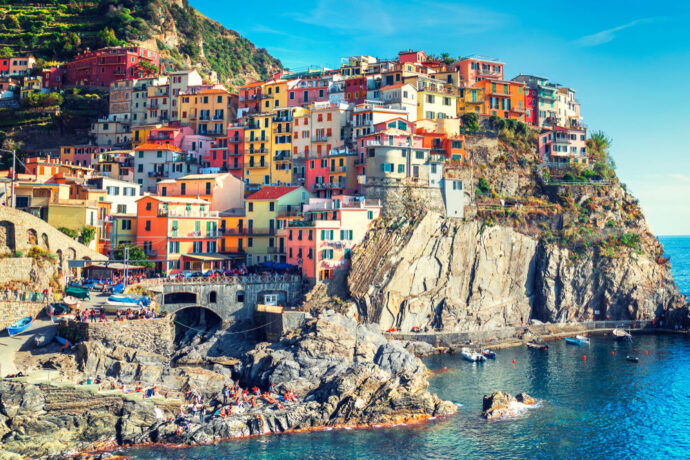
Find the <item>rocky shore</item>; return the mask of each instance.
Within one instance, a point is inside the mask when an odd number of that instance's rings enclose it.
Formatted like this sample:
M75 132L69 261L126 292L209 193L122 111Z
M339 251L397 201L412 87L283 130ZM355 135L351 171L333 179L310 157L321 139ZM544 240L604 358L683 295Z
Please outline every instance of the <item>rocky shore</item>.
M388 342L376 326L359 324L341 315L327 311L275 344L258 343L236 363L230 372L221 373L199 368L195 380L187 378L181 389L193 388L205 395L211 406L205 422L189 415L183 429L175 420L182 401L163 397L145 398L139 393L126 395L117 390L99 391L90 386L31 383L25 379L0 380L0 458L19 458L49 456L63 456L81 451L145 443L198 444L245 436L338 426L355 426L414 422L432 417L453 414L456 410L454 405L428 392L428 378L425 366L399 344ZM296 394L298 400L280 409L261 400L255 407L244 406L225 419L212 415L222 398L218 387L235 381L244 388L259 387L264 391L271 386L279 393L289 390ZM97 346L87 342L79 346L81 365L95 366L93 350L89 361L87 348ZM111 367L126 364L127 357L123 355L119 361L110 353Z

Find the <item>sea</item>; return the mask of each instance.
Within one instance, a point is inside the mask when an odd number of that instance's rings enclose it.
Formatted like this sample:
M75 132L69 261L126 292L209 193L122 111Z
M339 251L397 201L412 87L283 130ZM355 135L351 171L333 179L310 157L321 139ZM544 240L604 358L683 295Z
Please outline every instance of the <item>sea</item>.
M267 436L226 442L213 445L179 449L150 447L125 450L121 454L143 459L194 459L205 460L230 458L247 459L446 459L469 458L492 459L685 459L690 458L690 338L668 335L636 336L631 343L619 343L605 337L595 337L589 346L566 345L563 341L553 342L546 353L521 347L498 350L496 360L480 364L466 362L456 355L440 355L424 359L429 368L440 372L430 379L430 390L458 405L457 415L415 425L353 430L337 430ZM483 396L497 390L513 393L526 392L539 402L534 406L526 407L514 418L486 422L480 416ZM667 256L671 256L672 272L681 292L690 296L690 237L661 237ZM628 354L639 357L639 363L627 361Z

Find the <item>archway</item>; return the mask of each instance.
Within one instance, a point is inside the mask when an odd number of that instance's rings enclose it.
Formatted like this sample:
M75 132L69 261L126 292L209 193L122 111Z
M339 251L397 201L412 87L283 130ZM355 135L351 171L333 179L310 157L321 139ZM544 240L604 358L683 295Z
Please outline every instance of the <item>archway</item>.
M32 246L37 245L38 245L38 235L35 229L28 229L27 232L27 236L28 244Z
M11 251L16 251L15 236L15 227L14 223L7 221L0 221L0 251L8 250Z
M41 235L41 239L45 249L50 250L50 248L48 236L46 233L42 233Z
M197 294L192 292L172 292L164 295L164 305L173 304L197 304Z
M67 250L67 254L66 256L68 260L75 260L76 258L76 250L73 248L68 248Z
M216 291L211 291L209 294L209 300L208 298L209 303L217 303L217 295Z
M222 319L217 313L210 309L196 305L180 309L174 313L173 320L175 327L175 342L179 343L192 340L192 338L199 334L204 334L219 329L222 325Z

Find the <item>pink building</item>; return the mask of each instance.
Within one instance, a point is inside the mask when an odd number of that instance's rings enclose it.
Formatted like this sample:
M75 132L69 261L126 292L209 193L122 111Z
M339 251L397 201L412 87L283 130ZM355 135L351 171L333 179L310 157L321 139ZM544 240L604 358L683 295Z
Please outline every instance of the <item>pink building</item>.
M562 164L579 163L588 164L588 157L586 151L586 128L566 128L555 126L553 128L544 130L539 136L538 145L541 159L546 162Z
M504 80L504 63L493 58L486 57L475 55L462 58L451 67L453 71L460 71L461 78L467 86L475 86L478 81L486 79L491 79Z
M363 240L372 222L380 216L381 207L378 200L365 200L360 197L339 195L329 199L311 199L303 207L303 215L301 220L289 220L281 231L285 237L287 256L287 263L300 266L304 275L314 282L333 279L338 272L345 272L349 267L351 249Z
M183 141L186 136L193 135L193 129L189 126L168 126L164 127L151 129L147 142L153 144L163 145L170 144L174 145L181 149Z
M58 67L53 67L49 68L43 69L42 74L42 86L44 90L55 91L61 89L63 84L63 81L65 73L65 69Z
M406 51L399 52L399 63L421 63L427 61L427 56L425 52L421 50L419 51L413 51L414 50L410 49Z
M312 103L325 101L329 101L329 84L326 79L313 77L314 78L303 78L287 81L288 98L287 103L288 107L306 107Z

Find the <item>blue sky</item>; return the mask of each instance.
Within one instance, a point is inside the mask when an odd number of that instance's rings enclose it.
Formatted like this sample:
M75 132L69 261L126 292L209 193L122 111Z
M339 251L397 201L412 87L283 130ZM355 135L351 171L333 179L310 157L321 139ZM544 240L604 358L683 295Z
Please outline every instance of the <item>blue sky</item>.
M190 4L209 17L238 32L283 61L284 65L294 70L311 65L336 67L344 56L365 54L391 59L403 48L425 49L429 54L447 52L454 56L477 54L497 57L506 62L506 75L509 79L520 73L537 74L576 89L585 122L591 130L602 129L613 139L612 153L617 164L618 175L632 193L639 198L653 232L659 235L690 234L690 142L685 135L690 133L690 71L690 2L670 1L596 1L531 3L501 1L485 2L346 0L330 0L291 2L268 0L255 4L235 1L190 0Z

